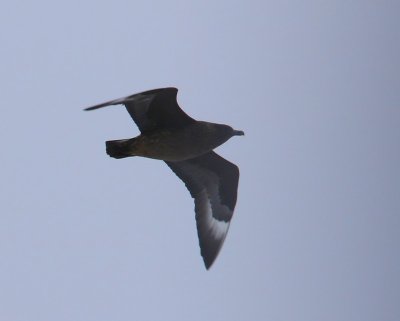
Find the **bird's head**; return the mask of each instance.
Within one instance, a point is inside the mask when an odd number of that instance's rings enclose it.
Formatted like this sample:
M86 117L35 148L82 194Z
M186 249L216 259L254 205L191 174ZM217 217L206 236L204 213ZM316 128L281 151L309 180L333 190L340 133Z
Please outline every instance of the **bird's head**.
M236 130L232 129L232 136L242 136L244 135L244 131L238 130Z
M240 136L244 135L244 132L240 130L236 130L231 127L231 126L220 124L218 124L217 131L219 136L224 137L227 139L231 138L233 136Z
M244 132L240 130L236 130L229 126L224 124L220 124L198 121L195 126L196 126L195 132L201 132L204 142L213 149L224 143L232 137L235 136L239 136L244 135Z

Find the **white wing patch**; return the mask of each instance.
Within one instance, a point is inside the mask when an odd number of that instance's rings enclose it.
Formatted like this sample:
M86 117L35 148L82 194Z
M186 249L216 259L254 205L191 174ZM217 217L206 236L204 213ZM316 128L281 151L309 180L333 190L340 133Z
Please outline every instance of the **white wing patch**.
M218 211L222 210L231 212L226 206L222 205L214 200L215 196L219 199L219 196L215 194L210 199L207 191L203 189L196 197L195 202L196 212L200 216L202 216L198 218L207 226L207 237L211 237L218 242L222 242L225 238L229 228L229 222L221 221L217 219L213 216L213 211Z
M166 162L169 167L184 181L186 186L194 199L196 218L196 222L201 252L207 269L212 265L222 246L228 232L236 201L237 188L239 173L237 167L214 153L211 152L196 158L178 162Z

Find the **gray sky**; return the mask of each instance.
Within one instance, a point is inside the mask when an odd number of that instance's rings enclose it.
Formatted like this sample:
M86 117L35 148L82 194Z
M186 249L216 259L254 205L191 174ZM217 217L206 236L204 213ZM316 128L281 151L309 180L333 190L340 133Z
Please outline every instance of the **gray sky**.
M0 5L1 168L0 173L0 319L10 321L209 320L338 321L400 320L400 217L400 62L400 6L397 1L68 1L37 1L3 1ZM162 86L177 86L180 105L191 117L230 125L246 132L246 136L234 138L216 151L240 167L241 175L237 207L225 245L211 270L206 272L200 254L194 221L193 201L185 187L163 162L138 158L115 160L105 155L104 140L133 137L139 132L122 106L86 113L81 108L110 99Z

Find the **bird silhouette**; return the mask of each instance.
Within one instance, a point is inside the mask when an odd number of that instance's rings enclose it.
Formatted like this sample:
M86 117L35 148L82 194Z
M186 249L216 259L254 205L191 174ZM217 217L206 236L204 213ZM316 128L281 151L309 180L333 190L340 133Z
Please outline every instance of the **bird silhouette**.
M108 106L121 104L125 106L128 112L140 130L141 134L134 138L106 141L106 153L116 159L134 156L139 156L156 159L163 160L185 184L195 202L195 215L201 253L207 270L215 260L222 246L228 231L236 203L239 177L239 170L237 166L213 152L215 148L224 143L233 136L244 135L244 131L234 130L231 126L195 120L186 114L179 106L176 98L178 90L172 87L151 90L109 101L86 108L85 110L92 110Z

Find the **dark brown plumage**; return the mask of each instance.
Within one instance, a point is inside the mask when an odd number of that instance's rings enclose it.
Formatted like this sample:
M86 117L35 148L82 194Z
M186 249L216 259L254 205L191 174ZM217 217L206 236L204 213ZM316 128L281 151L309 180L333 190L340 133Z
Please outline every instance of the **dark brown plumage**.
M133 156L139 156L163 160L185 184L195 201L196 220L201 254L207 269L211 266L217 256L226 236L236 203L239 174L238 167L211 151L235 135L245 135L242 131L233 130L230 126L194 120L181 109L176 100L177 88L162 88L147 91L93 106L84 110L92 110L111 105L123 104L141 131L141 135L134 138L109 141L106 142L106 153L115 158L121 158Z

